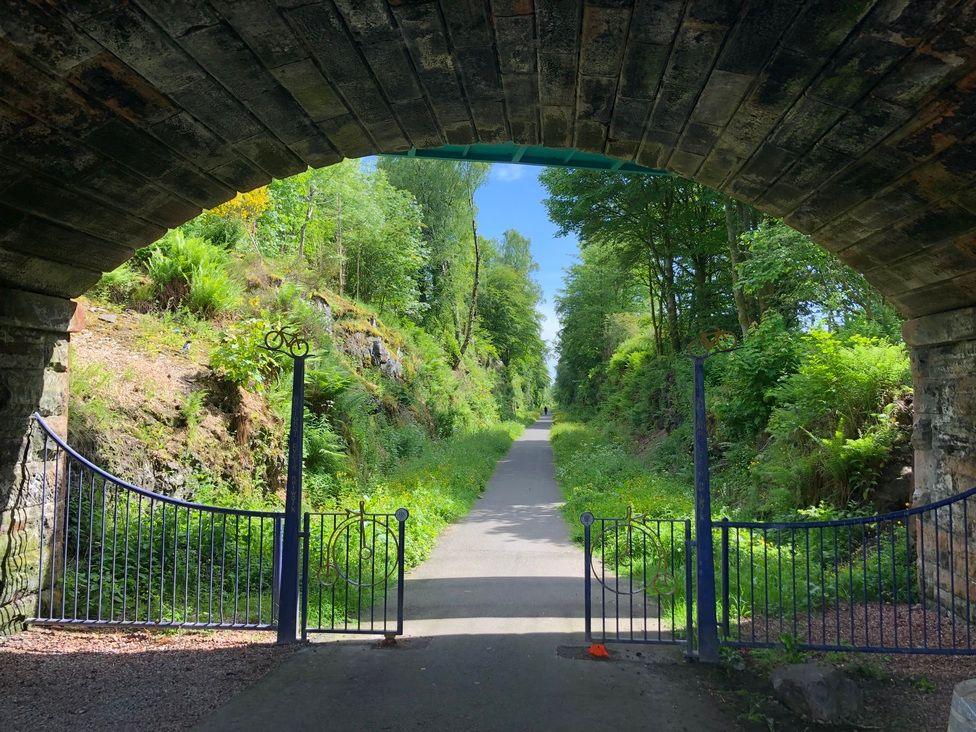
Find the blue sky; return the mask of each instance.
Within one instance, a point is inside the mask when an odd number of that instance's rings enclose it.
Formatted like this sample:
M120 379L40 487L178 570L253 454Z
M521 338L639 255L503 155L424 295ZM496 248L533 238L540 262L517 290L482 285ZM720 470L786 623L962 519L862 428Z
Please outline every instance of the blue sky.
M549 219L543 203L546 193L538 178L543 168L529 165L493 164L488 181L476 193L477 218L479 235L500 239L505 230L514 228L530 239L532 254L539 266L535 276L542 289L544 301L540 307L543 318L543 336L552 350L555 346L558 324L554 311L554 297L561 287L565 268L575 261L577 250L577 241L574 235L556 237L557 228ZM550 356L550 373L554 371L555 353Z

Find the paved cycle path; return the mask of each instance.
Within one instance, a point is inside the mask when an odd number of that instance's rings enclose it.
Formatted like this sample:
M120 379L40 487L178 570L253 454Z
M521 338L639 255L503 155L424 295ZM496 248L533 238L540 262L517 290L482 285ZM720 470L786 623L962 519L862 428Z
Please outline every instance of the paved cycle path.
M645 649L627 654L633 660L603 662L574 657L583 646L582 549L570 541L568 527L560 512L561 494L555 483L547 417L526 430L499 463L486 491L470 513L443 533L429 559L407 577L405 611L405 637L396 648L377 648L375 642L344 640L315 643L301 650L202 722L200 729L497 730L606 730L633 727L660 730L730 729L735 727L696 678L695 671L674 648Z

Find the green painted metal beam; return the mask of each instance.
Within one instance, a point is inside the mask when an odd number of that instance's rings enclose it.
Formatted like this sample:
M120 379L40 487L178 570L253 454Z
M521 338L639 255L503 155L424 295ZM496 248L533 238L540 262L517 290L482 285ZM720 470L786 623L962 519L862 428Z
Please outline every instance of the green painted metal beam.
M615 171L651 175L670 175L667 171L649 168L637 164L599 154L570 149L559 149L540 146L527 146L510 143L493 144L449 145L425 149L412 148L408 151L389 154L399 156L433 159L464 160L483 162L565 167Z

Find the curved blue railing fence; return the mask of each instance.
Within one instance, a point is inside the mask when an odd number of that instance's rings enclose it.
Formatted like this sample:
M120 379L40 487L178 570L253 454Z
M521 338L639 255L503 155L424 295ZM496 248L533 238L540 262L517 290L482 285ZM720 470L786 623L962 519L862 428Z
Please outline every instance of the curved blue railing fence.
M276 626L282 513L202 505L146 490L107 472L74 450L37 414L33 420L42 433L41 511L40 546L50 548L41 552L38 573L38 601L33 622L49 624L119 624L124 625L270 629Z
M737 647L793 646L799 649L929 654L975 654L976 549L973 545L973 524L976 520L976 488L940 501L875 516L800 522L712 521L720 642ZM588 575L586 579L586 620L590 638L599 642L671 643L694 638L703 631L692 628L698 584L693 578L690 557L681 555L682 541L676 541L678 520L656 521L643 516L600 518L584 513ZM683 543L689 553L697 550L690 537Z
M109 473L68 445L38 414L33 417L42 445L41 471L37 477L40 499L39 557L36 580L39 590L33 623L55 625L121 625L272 630L278 623L284 513L205 505L150 491ZM399 634L403 632L404 554L406 512L367 512L362 502L358 511L341 509L304 515L300 580L302 633Z

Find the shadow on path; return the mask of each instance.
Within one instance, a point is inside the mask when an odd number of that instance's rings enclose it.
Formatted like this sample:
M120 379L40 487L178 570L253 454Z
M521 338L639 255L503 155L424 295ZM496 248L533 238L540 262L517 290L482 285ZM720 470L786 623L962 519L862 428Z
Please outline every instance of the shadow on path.
M430 558L408 575L405 604L405 638L396 649L379 649L374 643L350 640L315 643L299 652L204 722L202 729L312 728L474 730L595 730L650 725L658 729L732 729L677 649L641 649L643 663L578 660L583 642L583 558L581 548L570 541L568 528L560 511L561 495L555 482L549 434L552 418L545 418L526 430L497 468L484 494L465 518L444 530Z

